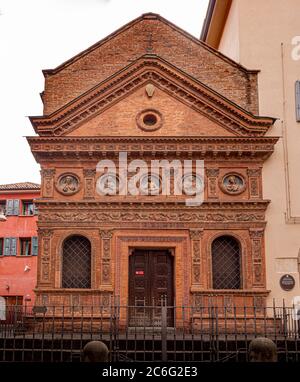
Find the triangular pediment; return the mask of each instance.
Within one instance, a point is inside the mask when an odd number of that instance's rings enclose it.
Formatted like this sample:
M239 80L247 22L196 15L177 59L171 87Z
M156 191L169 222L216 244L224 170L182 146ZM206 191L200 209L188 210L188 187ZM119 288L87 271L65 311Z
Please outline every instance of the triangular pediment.
M154 110L163 121L163 125L152 134L169 135L173 125L173 135L182 135L189 134L189 126L193 126L192 135L219 136L260 136L265 134L268 129L274 122L273 118L255 116L231 102L199 81L183 72L173 65L154 55L147 55L138 59L114 75L49 116L31 117L31 121L37 133L42 136L80 136L114 135L116 130L120 134L120 129L126 129L128 135L148 134L147 128L135 131L137 120L144 110ZM147 93L149 86L155 91L152 95Z
M236 136L234 132L230 131L201 113L200 113L158 87L154 82L148 82L146 86L143 85L132 92L118 102L114 104L95 117L82 124L77 128L66 134L66 136L124 136L152 136ZM152 89L153 93L150 98L147 93L147 88ZM144 122L144 118L147 123L147 115L152 124L148 125Z

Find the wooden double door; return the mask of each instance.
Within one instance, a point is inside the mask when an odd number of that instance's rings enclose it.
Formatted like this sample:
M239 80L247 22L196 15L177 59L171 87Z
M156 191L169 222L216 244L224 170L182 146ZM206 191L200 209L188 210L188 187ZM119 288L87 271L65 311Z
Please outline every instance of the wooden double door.
M129 258L129 324L132 326L160 326L162 322L162 303L167 306L167 326L174 326L174 274L173 257L168 249L134 249Z

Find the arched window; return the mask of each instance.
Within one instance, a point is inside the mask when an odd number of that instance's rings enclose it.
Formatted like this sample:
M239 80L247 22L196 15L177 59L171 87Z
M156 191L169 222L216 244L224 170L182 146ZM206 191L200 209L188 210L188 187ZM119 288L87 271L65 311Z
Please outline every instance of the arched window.
M222 236L215 239L212 244L212 263L213 285L213 289L241 289L241 263L240 244L235 238L228 236Z
M90 241L86 238L82 236L73 236L66 239L63 244L62 263L62 288L91 288L91 246Z

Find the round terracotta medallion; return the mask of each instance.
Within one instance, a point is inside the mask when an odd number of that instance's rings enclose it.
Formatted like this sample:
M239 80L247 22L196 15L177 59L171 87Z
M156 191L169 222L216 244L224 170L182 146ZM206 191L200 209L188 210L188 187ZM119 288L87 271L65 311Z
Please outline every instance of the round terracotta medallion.
M78 192L80 188L80 182L78 177L74 174L69 173L67 174L63 174L59 177L57 182L56 185L57 190L64 195L68 195L66 196L72 195Z
M241 193L244 191L246 187L246 183L244 178L242 175L234 173L230 173L230 174L225 175L222 180L220 185L222 189L224 192L229 194L236 195Z

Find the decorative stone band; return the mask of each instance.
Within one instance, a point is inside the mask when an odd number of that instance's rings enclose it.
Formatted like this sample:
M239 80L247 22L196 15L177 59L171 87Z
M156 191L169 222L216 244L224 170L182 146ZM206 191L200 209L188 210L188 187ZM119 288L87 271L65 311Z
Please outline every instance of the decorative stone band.
M108 204L103 202L69 203L38 203L39 213L39 223L80 223L84 222L105 224L110 223L148 223L152 223L156 222L163 223L175 222L184 224L189 223L225 223L229 222L242 223L264 223L265 215L265 211L268 205L269 201L245 202L213 202L209 203L205 202L199 207L189 207L184 204L174 203L112 203Z

